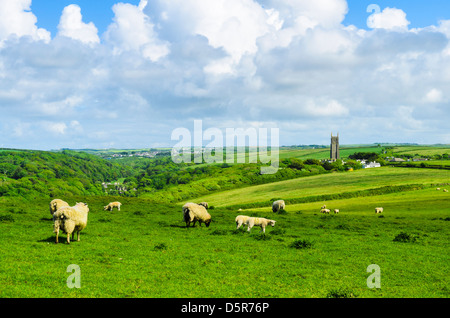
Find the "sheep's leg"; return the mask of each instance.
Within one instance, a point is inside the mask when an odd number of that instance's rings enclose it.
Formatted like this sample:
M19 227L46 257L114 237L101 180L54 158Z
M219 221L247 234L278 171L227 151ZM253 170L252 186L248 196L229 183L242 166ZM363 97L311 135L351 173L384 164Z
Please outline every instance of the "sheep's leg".
M56 244L59 243L58 238L59 234L59 230L57 230L56 235Z
M79 243L80 239L80 231L78 231L77 234L77 240Z
M67 233L67 243L70 244L70 233Z

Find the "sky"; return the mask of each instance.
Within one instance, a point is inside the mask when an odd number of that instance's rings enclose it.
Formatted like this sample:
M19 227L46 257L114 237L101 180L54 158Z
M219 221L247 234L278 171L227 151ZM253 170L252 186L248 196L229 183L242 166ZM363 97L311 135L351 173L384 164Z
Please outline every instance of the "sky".
M94 1L82 0L0 0L0 147L47 150L65 148L130 148L171 147L179 140L172 140L172 133L182 127L194 132L194 121L202 120L202 129L217 129L225 133L227 128L279 129L279 145L330 144L330 133L339 134L341 144L364 144L386 142L432 144L439 143L450 144L450 1L372 0L134 0L123 1L111 0ZM205 136L201 136L204 146L209 142Z

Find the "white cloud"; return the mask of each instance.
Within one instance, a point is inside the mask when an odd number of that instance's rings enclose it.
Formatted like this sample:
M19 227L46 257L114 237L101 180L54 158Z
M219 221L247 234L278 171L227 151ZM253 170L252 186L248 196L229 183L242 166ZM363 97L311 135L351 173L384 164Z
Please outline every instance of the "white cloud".
M42 40L49 43L51 37L49 32L47 30L36 27L37 18L30 10L31 0L0 0L0 48L2 43L2 42L12 36L22 37L25 36L29 36L34 40Z
M440 90L433 88L427 93L425 97L425 101L431 103L437 103L442 101L443 99L443 94Z
M142 11L148 3L145 1L141 1L138 7L130 4L120 3L114 5L113 10L115 14L114 21L109 27L105 35L107 41L113 45L115 52L119 54L123 52L132 51L140 52L142 56L154 62L169 54L170 51L168 43L160 40L154 30L154 26L147 15Z
M47 121L42 123L43 128L47 131L52 133L56 135L63 135L66 133L67 125L63 122L47 122Z
M113 8L114 18L99 42L95 25L83 22L80 9L72 5L61 15L60 34L46 42L30 35L10 40L12 27L0 25L0 93L0 133L8 146L47 149L59 147L96 147L107 145L122 147L139 147L153 145L171 145L170 132L177 127L191 127L194 119L202 119L210 127L252 127L261 124L280 127L281 144L299 144L328 143L330 131L339 131L343 141L350 143L396 141L415 142L414 137L433 143L449 140L437 127L445 127L450 119L445 93L450 84L450 24L445 21L434 27L409 30L404 11L395 11L391 22L388 10L381 12L383 19L374 19L374 30L364 31L353 26L345 27L342 23L348 9L346 0L309 1L305 0L179 0L141 0L138 6L118 2ZM12 15L24 17L36 27L32 12L0 0L0 6L6 3Z
M65 7L62 13L58 27L58 34L62 36L68 37L82 42L88 44L94 44L100 42L98 35L98 31L96 27L93 22L85 23L82 20L81 8L78 5L72 4Z
M382 12L371 14L367 20L368 27L375 29L386 29L390 30L395 29L400 29L407 30L408 26L410 23L406 18L406 14L403 10L395 8L391 8L387 7Z

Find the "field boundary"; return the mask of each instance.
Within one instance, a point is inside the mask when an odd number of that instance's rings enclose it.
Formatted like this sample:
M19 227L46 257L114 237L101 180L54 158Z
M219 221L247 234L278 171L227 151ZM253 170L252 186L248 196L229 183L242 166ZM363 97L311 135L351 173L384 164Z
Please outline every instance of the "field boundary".
M340 193L326 194L314 196L308 196L304 197L287 199L281 198L272 198L271 200L237 205L224 206L223 208L231 210L234 209L239 209L260 208L264 207L271 206L272 202L276 200L283 199L286 204L296 204L318 202L354 198L361 197L365 197L376 196L386 194L420 190L424 189L428 187L433 186L432 184L405 184L407 185L389 186L383 186L383 187L361 190L344 192Z

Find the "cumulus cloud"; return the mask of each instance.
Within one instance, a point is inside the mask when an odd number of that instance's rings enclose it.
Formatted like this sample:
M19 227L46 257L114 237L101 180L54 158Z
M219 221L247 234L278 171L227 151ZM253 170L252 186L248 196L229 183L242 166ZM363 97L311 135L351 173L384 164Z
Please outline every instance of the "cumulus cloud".
M0 74L0 133L7 141L4 146L46 149L60 147L141 147L169 145L172 130L179 127L191 128L194 119L203 119L208 128L280 127L280 144L301 144L328 143L330 131L339 131L344 143L357 143L391 141L415 142L414 138L431 143L448 141L448 135L435 127L444 127L450 119L446 91L450 83L450 21L441 21L438 26L408 30L409 23L403 10L387 8L371 16L370 31L342 25L348 9L346 0L211 0L207 1L197 0L141 0L139 5L117 3L112 8L114 17L105 33L99 35L93 24L83 22L80 8L72 4L63 11L58 35L43 42L37 35L37 29L10 41L12 27L0 25ZM0 0L0 6L7 2L12 15L23 16L36 27L35 17L25 6L31 2L20 0L21 6L11 7L8 1Z
M58 27L58 35L68 37L82 42L88 44L94 44L100 42L98 35L98 31L96 27L93 22L85 23L82 20L81 8L78 5L73 4L66 6L63 10Z
M387 7L381 12L377 12L368 17L367 23L368 27L375 29L386 29L390 30L395 29L401 29L406 30L410 22L406 19L406 14L403 10L395 8L391 8Z
M41 40L49 43L51 36L49 31L36 27L37 18L30 10L31 0L0 0L0 48L3 41L13 36L19 37L28 36L35 40Z
M115 14L114 21L109 27L104 37L114 46L115 52L119 54L123 52L132 51L140 52L142 56L153 61L157 61L161 58L167 55L170 51L168 43L160 40L154 30L154 26L147 15L143 14L143 9L147 6L147 1L142 0L137 7L133 5L124 3L118 3L113 6L113 10Z

